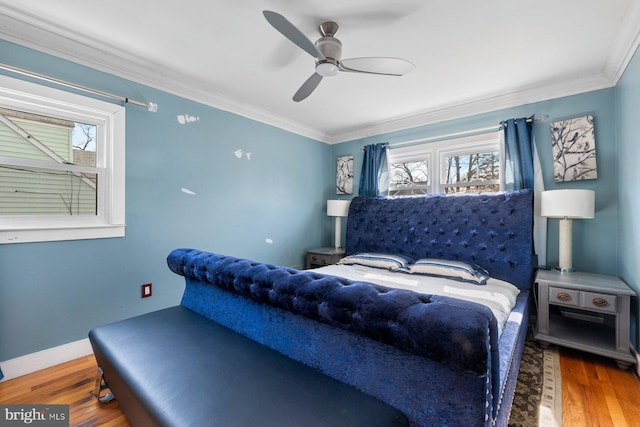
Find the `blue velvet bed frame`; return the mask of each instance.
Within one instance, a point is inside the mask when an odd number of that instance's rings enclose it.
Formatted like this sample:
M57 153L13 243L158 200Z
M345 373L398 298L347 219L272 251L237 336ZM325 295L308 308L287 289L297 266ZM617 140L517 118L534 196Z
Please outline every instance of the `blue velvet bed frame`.
M403 254L415 259L428 257L472 261L487 269L492 276L512 283L522 290L501 336L497 337L496 318L483 306L450 298L389 289L381 286L277 266L191 249L175 249L167 259L172 271L185 277L186 286L181 305L379 399L404 412L413 426L507 426L528 320L528 302L534 267L532 232L533 220L532 191L524 190L509 193L388 199L354 199L351 204L347 224L347 253L376 252Z

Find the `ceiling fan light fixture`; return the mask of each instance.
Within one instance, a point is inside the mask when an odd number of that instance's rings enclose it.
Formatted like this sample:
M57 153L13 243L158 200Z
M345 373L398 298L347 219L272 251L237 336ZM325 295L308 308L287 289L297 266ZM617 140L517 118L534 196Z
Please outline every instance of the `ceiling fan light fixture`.
M317 63L316 68L316 73L324 77L335 76L339 71L339 66L335 63L328 61L322 61Z

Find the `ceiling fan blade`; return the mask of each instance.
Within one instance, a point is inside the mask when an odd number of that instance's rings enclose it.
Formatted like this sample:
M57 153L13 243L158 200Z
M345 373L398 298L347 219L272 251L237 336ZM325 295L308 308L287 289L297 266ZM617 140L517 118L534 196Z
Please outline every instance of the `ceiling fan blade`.
M307 98L316 88L324 77L316 73L315 72L312 76L307 79L294 95L293 98L294 102L299 102Z
M284 17L280 14L272 11L264 10L263 14L268 22L278 31L296 45L304 50L315 58L324 59L324 55L317 49L313 42L308 39L302 32Z
M355 72L384 75L401 76L411 72L415 69L415 65L409 61L400 58L382 57L362 57L358 58L351 58L340 60L340 70L343 71Z

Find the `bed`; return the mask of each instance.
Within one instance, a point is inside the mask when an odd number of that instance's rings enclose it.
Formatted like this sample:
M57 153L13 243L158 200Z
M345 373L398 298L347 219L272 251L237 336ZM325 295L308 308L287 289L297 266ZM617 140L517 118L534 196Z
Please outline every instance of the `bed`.
M346 236L346 256L338 266L304 271L188 248L175 249L167 258L169 269L185 278L186 287L179 306L360 391L402 412L411 426L507 426L528 321L529 295L534 272L532 191L524 190L507 193L399 198L354 198L350 204ZM436 280L438 290L414 287L423 276ZM103 364L107 366L115 345L98 348ZM490 290L489 297L478 295L481 289ZM112 341L123 345L116 332ZM111 378L124 375L110 370ZM391 286L395 280L403 286Z

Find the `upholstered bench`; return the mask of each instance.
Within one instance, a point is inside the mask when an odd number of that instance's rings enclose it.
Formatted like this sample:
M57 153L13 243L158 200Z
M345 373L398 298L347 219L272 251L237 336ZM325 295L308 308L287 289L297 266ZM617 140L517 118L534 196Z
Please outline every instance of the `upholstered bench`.
M397 426L409 425L406 416L395 408L285 356L181 306L176 306L93 329L89 334L94 353L108 386L133 425L138 426L219 426L276 427Z

